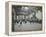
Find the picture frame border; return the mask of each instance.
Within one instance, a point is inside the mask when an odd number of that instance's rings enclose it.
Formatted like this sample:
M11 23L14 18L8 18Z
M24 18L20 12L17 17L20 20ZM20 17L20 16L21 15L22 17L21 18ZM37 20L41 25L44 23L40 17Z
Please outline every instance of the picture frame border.
M9 21L8 28L9 26L8 31L8 35L27 35L34 34L38 34L45 33L45 8L45 3L41 3L31 2L20 2L12 1L8 1L8 8L9 14L8 12L9 19L8 17ZM43 20L42 24L43 26L42 31L37 31L25 32L12 32L12 28L11 30L12 26L12 22L11 24L12 20L11 22L12 17L11 13L12 15L11 9L12 11L12 7L10 6L15 5L24 5L25 4L25 5L29 4L27 5L35 4L35 6L40 5L43 7L42 14L44 15L42 15L44 18L41 20ZM17 3L18 3L19 4L17 4ZM23 4L23 3L24 3L24 4Z

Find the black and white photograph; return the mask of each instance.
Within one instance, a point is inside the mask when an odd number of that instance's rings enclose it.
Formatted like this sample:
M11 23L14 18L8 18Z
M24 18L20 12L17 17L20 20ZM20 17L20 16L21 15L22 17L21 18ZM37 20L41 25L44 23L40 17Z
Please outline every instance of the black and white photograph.
M44 20L45 22L44 18L45 20L44 14L45 16L44 11L45 7L44 3L37 3L31 2L33 3L29 2L7 2L6 5L6 16L5 14L6 18L6 34L11 35L20 35L31 34L44 33L45 27L44 23L45 25Z
M32 31L41 31L42 29L42 17L43 19L42 12L42 6L34 6L22 5L12 5L12 32L19 32Z

